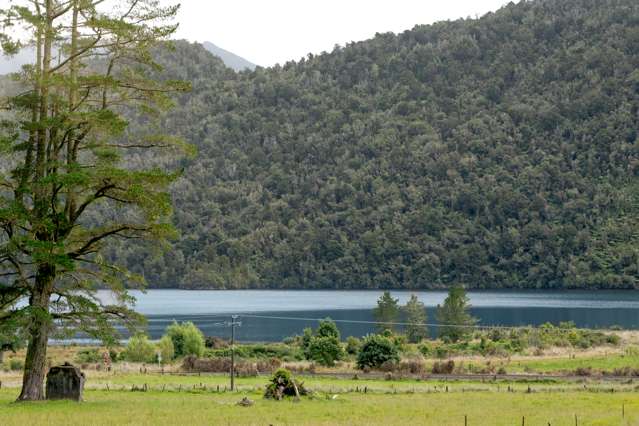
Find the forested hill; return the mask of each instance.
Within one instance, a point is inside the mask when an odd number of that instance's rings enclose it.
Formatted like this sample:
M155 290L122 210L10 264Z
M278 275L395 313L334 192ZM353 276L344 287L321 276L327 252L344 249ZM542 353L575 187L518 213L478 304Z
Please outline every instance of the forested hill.
M639 286L639 6L636 0L541 0L510 5L483 18L418 26L401 34L379 34L374 38L279 67L234 74L215 67L196 78L194 90L166 120L166 129L183 135L200 149L197 157L185 164L185 177L175 186L175 220L182 234L172 250L160 256L145 248L112 250L131 268L143 271L151 286L193 288L277 287L290 288L426 288L461 283L473 288L635 288ZM200 46L183 46L174 53L182 63L174 72L199 57Z

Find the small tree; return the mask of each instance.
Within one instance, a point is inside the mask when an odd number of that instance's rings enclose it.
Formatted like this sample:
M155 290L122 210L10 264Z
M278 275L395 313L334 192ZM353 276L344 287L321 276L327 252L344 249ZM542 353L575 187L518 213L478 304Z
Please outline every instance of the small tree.
M168 328L167 326L166 334L172 341L174 348L175 357L180 357L189 355L202 356L205 348L205 340L201 331L191 322L186 322L179 324L177 322L173 322Z
M424 303L420 301L415 294L412 294L409 300L404 307L404 310L406 314L408 326L406 328L406 335L410 343L418 343L425 338L428 334L427 328L424 324L426 323L427 319L426 309Z
M397 346L389 338L379 335L368 335L365 338L357 358L357 367L361 369L368 368L378 368L383 364L389 362L396 363L400 361L399 352Z
M340 342L340 333L334 322L329 318L319 322L320 323L314 335L310 328L304 329L303 343L303 347L306 358L314 361L326 366L333 366L336 361L343 358L344 352Z
M59 331L79 330L110 345L120 336L115 326L119 321L132 330L144 319L131 310L133 299L126 290L144 282L142 278L111 262L104 255L105 244L114 239L129 241L142 238L162 242L176 234L169 222L171 210L170 184L179 176L154 166L140 167L130 160L146 152L145 159L149 159L153 150L163 149L174 155L185 146L179 137L161 134L159 123L161 112L171 105L170 94L186 89L188 85L160 77L160 66L153 60L152 52L178 28L172 21L180 6L161 4L156 0L37 0L3 0L0 7L0 52L13 55L24 47L33 47L31 61L16 77L20 93L2 101L3 119L0 123L0 268L0 322L11 321L18 316L24 317L28 334L22 388L18 401L43 400L48 338ZM128 122L122 115L126 112L135 113L150 125L144 135L127 128ZM113 297L103 298L96 294L98 287L110 290ZM26 303L15 305L19 299Z
M160 340L157 344L157 351L161 354L162 360L167 362L173 359L175 355L174 345L172 340L169 336L165 335Z
M349 354L353 355L357 354L360 349L361 345L361 340L353 336L349 336L346 341L346 352Z
M310 359L324 366L333 366L337 360L340 360L343 356L343 349L339 341L333 337L325 337L315 336L311 341L308 352Z
M467 337L470 333L472 326L477 323L477 319L471 316L469 312L470 305L469 300L463 287L459 286L450 288L449 293L442 306L437 306L437 319L440 325L439 337L445 340L455 342Z
M153 345L145 334L139 333L130 338L125 351L124 352L125 357L128 361L135 362L153 362L155 357L155 350Z
M396 322L399 317L400 309L398 304L399 300L392 297L389 291L384 291L384 292L377 301L377 307L373 310L373 314L378 324L379 331L388 330L393 330L393 322Z
M339 341L341 336L339 330L334 322L329 317L324 320L320 321L316 334L319 337L328 337L337 339Z

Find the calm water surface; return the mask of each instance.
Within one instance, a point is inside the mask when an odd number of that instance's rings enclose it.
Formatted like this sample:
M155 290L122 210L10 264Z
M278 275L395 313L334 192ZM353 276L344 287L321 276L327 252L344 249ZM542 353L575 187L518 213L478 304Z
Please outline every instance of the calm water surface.
M235 332L240 341L279 341L288 336L301 333L304 327L316 326L317 322L313 320L299 320L304 317L312 319L330 317L337 320L373 321L372 310L382 291L340 291L336 290L318 291L252 290L195 291L176 290L150 290L145 293L133 292L137 299L136 310L149 318L148 330L152 338L159 338L168 324L174 321L193 321L207 335L229 337L230 331L222 322L230 320L230 315L237 314L241 316L242 326ZM631 329L639 329L639 291L486 291L482 292L469 292L473 315L480 319L480 325L536 325L548 322L574 321L580 327L602 328L617 325ZM426 305L430 323L436 322L434 308L445 299L446 291L421 291L415 292ZM362 336L374 330L374 325L361 324L337 323L343 336ZM391 291L392 295L405 304L411 293L406 291ZM241 314L293 318L297 319L243 317ZM433 328L430 334L437 334Z

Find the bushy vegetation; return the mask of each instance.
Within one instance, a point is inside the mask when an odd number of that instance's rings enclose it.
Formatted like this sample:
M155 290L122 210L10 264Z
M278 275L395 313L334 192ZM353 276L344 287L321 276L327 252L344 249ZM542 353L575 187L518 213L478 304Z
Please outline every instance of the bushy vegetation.
M138 333L130 338L123 355L126 360L133 362L154 362L156 355L155 348L152 342L149 341L148 336L142 333Z
M89 348L87 349L83 349L77 352L75 356L75 361L81 364L102 362L103 358L102 353L98 349L94 348Z
M364 338L361 348L357 356L357 367L361 369L370 368L378 368L385 364L392 363L397 363L400 359L398 347L391 339L385 336L376 334L372 335L369 335Z
M302 348L296 345L290 345L279 343L271 343L269 344L245 344L237 345L235 349L236 356L240 358L262 360L276 358L286 361L297 361L305 359ZM208 350L204 353L204 357L230 357L232 350L228 347L220 349Z
M362 343L361 340L353 336L349 336L346 341L346 345L345 350L348 354L353 355L357 354L359 352Z
M179 323L175 322L166 328L166 335L172 340L174 355L176 357L181 357L189 355L201 356L204 354L205 346L205 341L203 333L191 322L187 322Z
M157 348L158 352L161 356L162 362L170 362L174 358L175 354L175 350L174 346L173 341L170 336L164 335L157 344Z
M340 333L337 327L333 321L328 318L321 321L314 335L310 329L305 329L302 341L302 347L306 358L325 366L333 366L335 362L343 358L344 352L343 348L340 342Z
M530 350L541 350L553 347L568 347L576 349L585 349L602 346L618 346L621 338L616 334L610 334L595 330L581 329L576 328L573 323L561 323L558 327L548 323L537 327L525 327L509 329L493 329L476 331L468 335L468 339L452 343L445 341L431 341L422 343L419 347L420 352L426 357L443 359L455 356L471 355L494 356L506 356L517 353L523 353Z
M236 75L198 46L182 44L174 51L159 52L168 77L193 81L193 92L178 99L179 107L162 123L164 128L198 146L198 157L181 163L186 172L174 188L175 220L182 236L163 257L146 248L111 247L112 256L147 277L152 286L192 288L278 287L289 288L439 288L459 283L471 288L635 288L639 283L639 184L639 114L639 12L635 1L542 0L511 3L481 18L417 26L398 35L389 33L276 67Z

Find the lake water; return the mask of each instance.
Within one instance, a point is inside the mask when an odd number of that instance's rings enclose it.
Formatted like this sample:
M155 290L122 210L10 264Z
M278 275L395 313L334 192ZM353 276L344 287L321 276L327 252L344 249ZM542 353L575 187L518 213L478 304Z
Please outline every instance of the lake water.
M301 333L304 327L315 327L318 319L328 317L336 320L365 322L361 323L337 322L343 336L362 336L374 330L376 325L364 323L373 320L372 311L382 291L335 291L233 290L212 291L150 290L146 293L132 292L137 299L136 310L148 317L148 330L152 338L159 338L168 324L174 321L192 321L207 335L229 338L230 330L224 323L234 314L240 315L241 327L237 328L236 335L239 341L279 341L288 336ZM574 321L579 327L603 328L617 325L629 329L639 329L639 291L480 291L468 293L472 307L472 314L480 320L479 325L537 325L547 322L557 324L562 321ZM414 292L427 307L428 323L435 323L435 307L443 302L447 292L439 291ZM405 304L411 293L407 291L391 291L392 295ZM436 327L431 327L431 334L436 334Z

